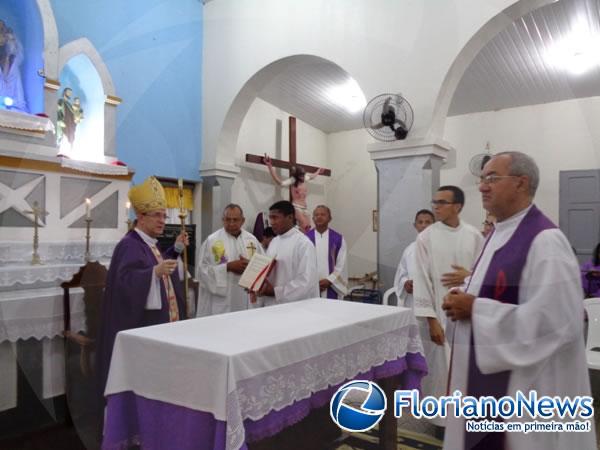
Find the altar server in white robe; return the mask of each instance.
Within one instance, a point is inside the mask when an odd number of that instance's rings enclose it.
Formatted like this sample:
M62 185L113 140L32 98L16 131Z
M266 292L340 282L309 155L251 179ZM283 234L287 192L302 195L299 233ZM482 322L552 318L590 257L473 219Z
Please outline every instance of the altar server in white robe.
M394 286L399 300L398 305L413 308L414 304L413 299L413 282L415 266L415 253L416 241L414 241L405 248L400 261L394 279ZM422 209L417 212L415 218L413 225L419 234L435 222L434 214L430 210Z
M433 210L437 222L430 226L417 237L415 252L416 260L413 283L414 311L416 316L425 318L428 324L430 339L423 342L429 372L422 382L423 395L446 395L450 350L447 340L446 317L442 309L443 298L450 287L460 286L474 264L482 248L483 238L477 229L461 220L459 215L464 203L464 192L456 186L441 186L436 193L432 202ZM432 422L439 426L444 426L444 419L436 418Z
M316 255L314 246L308 238L295 226L295 209L290 201L279 201L271 206L269 212L269 221L276 235L268 247L267 255L275 258L276 262L275 266L259 293L258 301L261 306L269 306L275 304L302 300L319 297L319 285L316 267Z
M316 226L305 234L315 246L317 261L317 269L319 281L319 288L321 297L333 299L343 299L348 290L347 261L347 248L345 240L342 235L329 227L332 217L330 209L324 205L318 205L313 212L313 221Z
M210 235L201 246L199 254L199 261L197 277L200 281L197 317L249 309L249 297L247 292L237 284L240 277L254 253L265 254L262 246L254 236L242 228L245 221L242 209L239 205L231 204L224 208L222 219L223 227Z
M484 167L479 188L484 208L496 216L497 222L466 286L452 290L446 297L443 307L455 324L450 392L459 390L465 395L514 396L518 389L527 397L532 390L537 391L538 398L544 396L555 397L591 395L583 336L583 298L578 264L567 238L532 202L539 182L539 171L533 159L521 152L507 152L495 155ZM466 433L464 419L449 417L444 449L492 449L531 450L596 449L594 418L589 432ZM564 420L554 415L550 420L562 422L576 420L566 416ZM525 412L525 417L516 421L527 422L535 420Z

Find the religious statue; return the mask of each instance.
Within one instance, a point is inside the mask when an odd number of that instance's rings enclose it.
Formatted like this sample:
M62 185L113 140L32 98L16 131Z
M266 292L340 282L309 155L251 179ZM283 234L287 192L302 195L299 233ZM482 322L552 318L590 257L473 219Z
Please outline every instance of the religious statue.
M83 118L83 111L81 108L79 97L75 98L73 103L71 103L72 89L68 87L63 90L62 98L59 99L57 103L57 144L60 148L64 137L67 139L70 149L72 149L77 125Z
M8 27L4 21L0 19L0 107L4 107L25 112L27 111L20 71L20 65L23 60L23 47L17 39L12 29Z
M83 109L81 106L81 102L79 97L75 97L73 103L72 107L73 111L74 119L75 124L78 125L84 118L84 114Z
M291 197L291 201L295 209L295 215L297 223L301 231L306 232L310 230L311 226L311 218L306 199L308 192L306 182L311 180L323 173L323 167L311 174L307 174L302 166L291 166L290 171L291 177L282 181L276 173L269 156L264 154L264 163L266 164L273 179L279 186L286 187L290 186Z

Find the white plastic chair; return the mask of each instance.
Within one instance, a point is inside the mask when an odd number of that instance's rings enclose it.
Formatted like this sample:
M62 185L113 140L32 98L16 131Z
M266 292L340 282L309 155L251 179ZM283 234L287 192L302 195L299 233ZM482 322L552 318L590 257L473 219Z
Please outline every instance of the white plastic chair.
M389 297L393 295L396 295L396 291L395 287L392 287L385 291L385 292L383 296L382 303L384 305L388 305L389 303Z
M586 343L586 358L589 369L600 370L600 298L589 298L584 300L584 306L588 319L588 327Z

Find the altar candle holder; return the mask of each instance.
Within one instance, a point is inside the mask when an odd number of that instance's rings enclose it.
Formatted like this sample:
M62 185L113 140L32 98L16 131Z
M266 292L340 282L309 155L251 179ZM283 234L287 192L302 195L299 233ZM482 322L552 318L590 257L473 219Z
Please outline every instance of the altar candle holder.
M86 237L85 235L86 240L85 259L86 262L89 262L91 260L90 245L90 239L91 237L90 232L90 228L92 220L93 219L85 217L87 218L85 219L86 225Z

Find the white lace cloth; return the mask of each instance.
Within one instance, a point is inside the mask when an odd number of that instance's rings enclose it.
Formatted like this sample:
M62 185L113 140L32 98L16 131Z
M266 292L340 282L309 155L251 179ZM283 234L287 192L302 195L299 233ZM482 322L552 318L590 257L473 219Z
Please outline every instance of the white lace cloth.
M52 288L0 292L0 376L0 411L14 408L17 404L17 363L14 343L20 339L34 338L42 341L42 398L50 398L65 393L64 352L64 344L62 339L52 339L62 335L64 329L63 308L63 290L57 286ZM71 330L80 331L85 330L85 320L83 296L83 289L77 288L70 290Z
M109 175L128 175L128 166L114 165L98 162L82 161L62 157L64 158L60 158L61 162L61 166L83 172L96 174Z
M70 280L74 274L78 272L82 264L76 264L47 265L27 266L18 266L4 267L0 268L0 287L11 287L18 283L22 285L31 285L38 282L60 282Z
M50 288L22 290L18 291L0 292L0 342L6 341L15 342L20 339L34 338L39 340L61 335L64 328L63 321L63 290L57 286ZM85 329L85 322L83 296L83 289L77 288L70 291L71 308L71 329L76 332Z
M58 241L56 242L43 242L39 244L38 253L45 264L53 264L73 262L83 263L85 255L85 241ZM0 241L0 273L3 268L13 264L28 265L31 260L32 254L32 242L18 242ZM92 242L90 245L90 252L95 259L110 259L117 241L107 241L105 242Z
M116 339L105 395L130 391L147 398L212 413L216 419L227 422L227 450L236 450L242 446L245 438L242 422L247 418L258 420L273 410L279 410L316 392L344 381L383 363L401 358L407 353L423 353L415 318L410 309L322 299L313 299L259 309L255 309L121 332Z
M55 132L55 129L53 123L49 118L29 114L16 111L7 111L0 108L0 126L20 130L41 132L40 131L48 132L47 131Z

